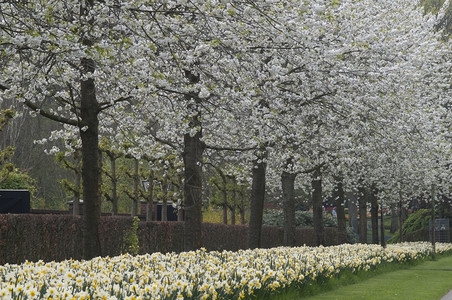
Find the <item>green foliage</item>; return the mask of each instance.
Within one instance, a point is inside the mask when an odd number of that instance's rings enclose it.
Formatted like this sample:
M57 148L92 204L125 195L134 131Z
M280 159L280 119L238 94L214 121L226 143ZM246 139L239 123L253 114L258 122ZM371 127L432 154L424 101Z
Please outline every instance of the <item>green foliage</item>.
M0 165L5 163L10 160L13 155L14 155L14 151L15 151L14 147L9 146L9 147L4 148L0 153Z
M29 191L31 195L32 205L34 207L39 206L39 204L43 202L43 199L39 199L35 197L37 190L36 181L26 173L20 171L11 164L6 164L0 172L0 189L14 190L17 189L25 189Z
M226 188L226 200L228 208L236 207L237 211L241 211L245 210L247 203L248 198L247 191L249 187L247 185L239 183L235 177L231 176L225 175L221 170L217 169L216 174L210 177L209 182L213 190L213 194L209 198L210 202L208 203L212 205L216 208L224 206L224 195L223 193Z
M432 214L431 215L431 210L427 209L421 209L411 214L410 214L403 224L402 229L402 234L405 235L410 234L417 231L429 228L429 222L431 218ZM395 243L399 241L400 236L400 232L397 231L392 238L387 241L390 243Z
M139 223L139 219L136 215L133 219L133 222L131 228L124 233L123 246L123 253L128 253L132 255L137 255L139 251L139 241L137 233Z
M56 154L55 160L59 166L69 171L80 178L81 178L81 155L80 150L75 150L71 156L67 156L65 152L60 152ZM65 178L60 180L61 185L63 188L68 198L69 199L80 198L81 190L81 182L77 183L73 180Z
M20 172L18 169L14 168L11 170L11 166L9 163L4 170L1 172L8 172L3 181L0 182L0 189L25 189L34 190L35 188L35 183L34 179L29 176L28 174Z
M15 116L15 112L12 110L10 109L0 110L0 130L8 123L10 119L11 119Z
M0 153L0 189L7 189L11 190L16 189L25 189L29 190L32 196L36 191L36 184L35 180L26 173L20 171L15 167L13 163L9 162L13 156L15 151L14 147L9 146L3 149ZM6 110L0 110L0 131L6 126L9 120L13 118L15 114L13 110L8 109Z
M419 230L428 228L429 224L429 220L431 219L431 210L426 209L422 209L410 215L404 223L402 229L402 233L407 233Z
M443 4L444 4L445 0L421 0L420 3L422 7L423 5L426 14L427 13L434 13L434 14L438 13Z
M447 40L450 36L452 32L452 4L451 2L447 8L446 8L444 17L443 18L438 24L438 28L443 29L444 29L443 35ZM420 0L420 4L424 9L424 13L428 14L426 13L438 14L440 10L446 1L444 0Z
M263 219L263 224L265 225L283 227L284 217L283 212L278 210L268 210L264 212ZM308 211L303 211L297 210L295 213L296 222L296 226L301 228L304 227L313 227L313 214ZM324 219L323 217L325 227L337 227L337 222L335 218L328 214L324 214ZM347 241L352 244L358 242L358 238L351 227L347 227Z
M282 227L284 222L284 218L283 211L277 210L268 210L264 212L263 219L263 224L265 225ZM296 220L295 222L297 227L313 227L313 214L308 211L302 211L296 210L295 215ZM324 223L326 227L337 227L336 219L328 215L324 215Z

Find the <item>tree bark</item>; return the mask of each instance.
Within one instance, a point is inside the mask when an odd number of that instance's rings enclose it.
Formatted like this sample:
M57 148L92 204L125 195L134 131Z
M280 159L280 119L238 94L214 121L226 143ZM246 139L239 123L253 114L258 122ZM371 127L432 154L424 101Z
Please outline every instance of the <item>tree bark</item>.
M400 200L399 207L399 241L402 242L404 241L403 230L403 224L405 221L407 217L407 210L404 206L404 204L402 200Z
M138 159L134 158L134 164L133 183L133 190L132 209L131 216L133 217L138 215L138 208L139 188L139 163Z
M320 167L313 172L312 180L311 185L312 183L312 194L313 216L313 221L314 229L316 237L316 246L324 245L324 224L323 220L322 191L322 183L321 172Z
M283 230L284 228L283 244L286 246L295 246L295 229L296 225L295 220L295 184L296 174L283 171L281 176L282 192L283 201L284 223Z
M203 154L205 146L201 139L202 135L201 110L201 100L197 97L186 96L186 101L191 99L195 101L188 104L188 110L194 112L189 122L189 128L197 130L195 134L187 133L184 136L184 149L183 154L185 182L184 183L185 217L184 230L184 249L187 251L198 249L201 247L202 221L202 172ZM199 80L199 76L194 75L189 71L185 71L187 79L189 79L191 84L196 84Z
M153 172L151 169L150 174L148 180L149 181L148 190L147 200L146 207L146 221L152 221L153 219L153 183L154 177Z
M237 184L234 176L228 176L231 181L231 188L232 186L231 193L231 204L230 208L231 218L231 225L235 225L237 221L236 220L237 209L238 205L237 192Z
M167 214L168 216L168 181L166 173L163 178L162 187L163 196L162 201L161 220L164 221L168 221Z
M221 169L220 168L216 168L217 173L218 173L221 178L222 182L222 185L218 184L217 187L220 191L222 195L222 223L224 224L228 224L228 212L229 204L228 206L227 183L227 179L225 175Z
M378 211L379 207L378 203L378 199L376 195L376 191L372 188L369 195L371 206L371 215L372 235L372 244L379 244L379 236L378 231L379 233L378 220Z
M364 188L360 188L359 191L358 199L359 207L359 233L360 237L359 241L363 244L367 243L367 192Z
M386 246L386 237L385 232L384 217L383 208L383 204L381 201L381 210L380 221L380 225L381 245L384 249Z
M236 180L234 180L234 186L238 187L239 188L237 191L239 195L240 199L239 208L240 219L240 223L241 225L245 225L246 223L245 206L246 208L245 201L245 193L243 190L243 188L238 186L236 182Z
M248 248L252 249L261 247L261 236L263 213L263 209L265 197L266 181L266 161L267 153L265 148L261 148L256 154L257 158L253 161L252 178L252 185L250 207L250 215L248 237Z
M439 203L439 217L442 218L447 218L451 213L451 204L449 200L446 196L442 196L441 199L441 200Z
M185 148L184 151L185 179L184 185L185 205L185 214L184 235L185 233L184 248L187 251L197 249L201 247L202 200L202 166L201 166L204 147L200 139L202 133L198 132L192 138L189 134L185 134L184 139Z
M81 192L80 194L82 181L81 178L81 172L80 167L81 161L80 154L79 150L76 150L73 157L74 157L74 164L75 182L74 184L75 186L73 204L73 215L76 216L80 215L80 198Z
M236 223L236 205L237 204L233 203L231 209L231 225L235 225Z
M184 204L181 200L179 204L178 202L178 213L177 220L180 222L184 221ZM184 199L184 195L183 188L184 188L183 183L183 177L179 176L178 176L178 185L179 193L181 198L179 199Z
M95 91L95 84L93 79L89 78L81 82L80 114L82 122L80 130L80 134L82 142L82 167L84 212L83 217L83 258L90 259L101 255L101 250L99 238L99 224L101 211L100 190L99 182L100 178L99 155L98 124L98 115L99 109ZM94 62L90 59L83 59L82 64L87 72L94 72Z
M394 204L391 204L391 222L390 231L392 234L396 232L398 229L398 217L396 203L392 203Z
M347 193L348 203L349 223L352 228L354 233L358 235L359 230L358 219L358 210L357 206L358 200L356 193Z
M222 223L224 224L228 224L228 207L227 205L223 203L222 208ZM224 199L224 194L223 197Z
M107 152L108 157L109 155L110 161L111 172L112 192L111 200L112 206L112 216L116 216L118 213L118 203L117 188L118 178L117 180L116 165L116 157L113 153L109 153Z
M336 185L334 192L334 197L336 206L337 226L337 240L338 244L342 244L347 243L346 221L345 212L344 205L345 207L345 193L343 187L343 183L342 178L339 177L335 179Z

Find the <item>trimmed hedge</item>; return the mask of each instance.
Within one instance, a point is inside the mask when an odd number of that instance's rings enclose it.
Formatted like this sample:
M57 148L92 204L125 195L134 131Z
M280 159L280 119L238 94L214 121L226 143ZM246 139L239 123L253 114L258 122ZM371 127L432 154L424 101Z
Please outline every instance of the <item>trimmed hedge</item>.
M11 263L21 263L25 261L59 261L67 259L82 259L82 218L69 215L48 215L30 214L24 215L0 214L0 264ZM184 236L184 222L140 222L137 234L139 241L139 254L158 252L183 252ZM202 230L202 246L208 250L225 250L234 251L247 248L248 225L231 225L203 223ZM102 256L115 256L121 254L124 242L124 235L133 225L133 217L101 217L99 230ZM269 248L283 245L283 228L263 225L262 232L262 248ZM315 235L312 228L296 228L296 235L297 245L315 246ZM325 245L331 245L336 244L336 228L325 228Z
M20 263L26 260L33 261L41 259L47 261L58 260L63 260L72 257L76 259L81 258L82 248L82 236L80 228L82 218L62 215L35 215L31 214L23 215L17 215L7 214L5 215L0 215L0 264L9 263Z

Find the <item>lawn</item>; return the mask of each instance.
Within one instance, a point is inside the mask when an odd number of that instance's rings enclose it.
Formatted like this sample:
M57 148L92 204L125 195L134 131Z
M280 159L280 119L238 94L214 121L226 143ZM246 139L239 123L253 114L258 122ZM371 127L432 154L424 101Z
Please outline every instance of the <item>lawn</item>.
M414 266L390 272L386 272L350 285L342 286L327 292L306 298L311 300L332 299L343 300L354 299L400 299L439 300L452 289L452 256L443 256L434 261L426 261Z

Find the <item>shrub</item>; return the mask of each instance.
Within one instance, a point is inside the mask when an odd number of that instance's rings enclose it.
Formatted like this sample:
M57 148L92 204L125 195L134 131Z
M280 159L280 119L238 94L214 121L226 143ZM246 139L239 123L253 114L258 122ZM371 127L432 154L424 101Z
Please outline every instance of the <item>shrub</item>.
M284 218L283 211L277 210L268 210L264 212L263 219L263 225L283 227ZM297 210L295 213L295 218L296 218L295 222L297 227L313 227L313 214L308 211L303 211ZM325 227L336 227L337 225L336 219L334 217L324 214L323 218Z
M132 255L137 255L139 251L139 241L137 233L139 223L139 219L136 215L133 219L133 222L131 228L125 231L124 235L123 246L123 254L128 253Z
M410 235L416 232L424 231L429 229L429 222L431 218L431 210L427 209L421 209L411 214L410 214L403 224L402 229L402 236ZM400 237L400 233L398 230L392 237L392 238L388 240L388 243L395 243L399 241Z
M39 199L35 197L37 190L36 184L36 180L29 176L27 173L23 172L16 168L12 164L8 164L2 167L4 168L0 172L0 189L11 190L19 190L23 189L29 191L31 195L32 205L36 205L39 203L43 202L43 199Z

